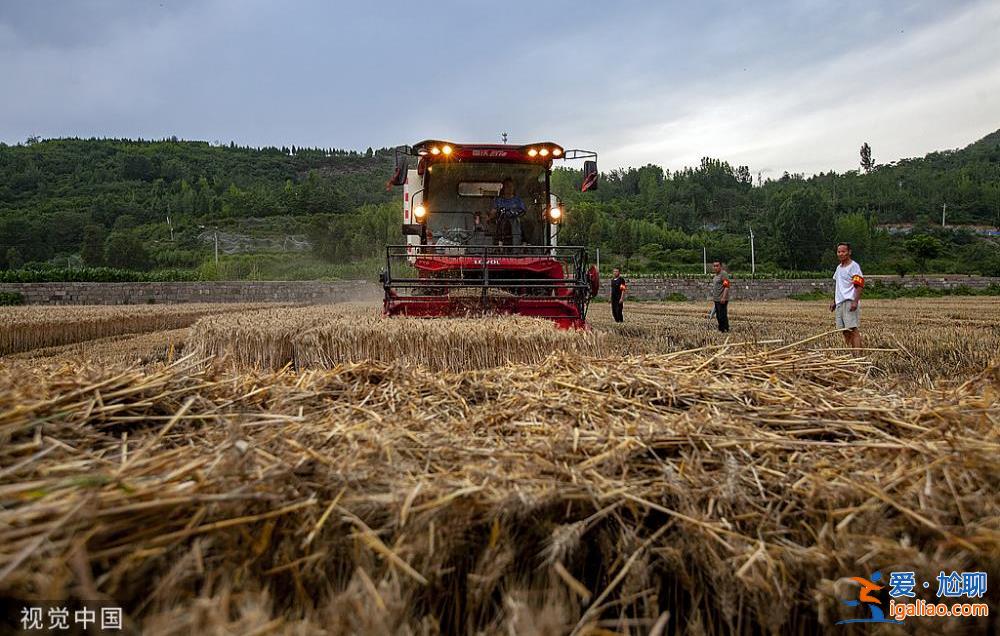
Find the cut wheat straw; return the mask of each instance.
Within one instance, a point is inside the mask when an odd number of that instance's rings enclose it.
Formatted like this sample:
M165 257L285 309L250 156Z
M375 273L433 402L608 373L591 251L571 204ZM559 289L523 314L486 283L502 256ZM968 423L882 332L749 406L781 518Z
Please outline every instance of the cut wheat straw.
M1000 367L994 365L954 390L896 394L870 384L868 361L837 352L731 346L669 354L592 360L569 354L551 356L538 366L515 365L465 373L434 372L418 366L367 362L299 373L239 374L188 359L153 370L9 365L0 369L0 597L65 599L86 585L119 604L145 633L244 632L423 633L644 633L653 628L703 634L818 633L852 612L839 602L852 595L841 579L878 569L917 571L918 580L932 580L939 570L977 570L1000 575L1000 404ZM910 619L910 630L931 632L941 624ZM987 633L987 622L963 622L968 633Z
M478 369L521 363L536 363L557 350L592 355L600 352L601 336L592 332L557 329L551 321L517 316L439 319L385 318L373 308L348 308L343 305L253 312L203 318L193 327L190 344L201 356L212 356L241 367L279 369L289 364L297 368L330 368L341 363L365 361L419 364L433 370L455 370Z
M942 380L964 380L968 375L984 368L1000 349L1000 299L992 297L938 298L885 300L863 300L861 329L864 346L880 375L902 383L929 386ZM621 325L612 322L608 305L591 306L588 319L596 332L609 334L608 348L629 354L660 353L717 344L728 338L732 341L756 341L779 340L791 342L834 328L834 319L827 302L775 301L745 301L736 296L729 306L732 332L726 335L718 334L715 319L708 319L709 303L628 303L625 308L625 323ZM845 346L838 335L811 343L812 347L833 349Z
M213 314L244 312L262 306L259 304L181 304L160 306L42 306L0 307L0 355L22 352L126 334L132 334L174 329L191 325L200 317Z

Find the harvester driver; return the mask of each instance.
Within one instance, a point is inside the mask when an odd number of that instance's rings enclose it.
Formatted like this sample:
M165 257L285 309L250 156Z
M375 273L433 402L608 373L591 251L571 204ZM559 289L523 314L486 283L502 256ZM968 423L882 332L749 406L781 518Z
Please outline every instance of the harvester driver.
M526 207L522 199L516 195L513 178L508 177L503 180L500 195L494 199L493 211L495 215L498 235L505 238L509 234L505 230L509 227L509 232L511 245L518 246L522 245L522 237L521 218L526 212Z

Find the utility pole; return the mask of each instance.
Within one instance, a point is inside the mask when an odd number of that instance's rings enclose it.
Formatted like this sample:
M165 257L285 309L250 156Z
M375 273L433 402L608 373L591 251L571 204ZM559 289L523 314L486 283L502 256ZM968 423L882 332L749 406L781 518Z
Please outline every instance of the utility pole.
M943 203L942 206L942 221L941 223L942 227L945 227L946 219L946 215L947 203Z
M703 244L703 273L707 275L707 251L705 246Z
M755 262L754 239L754 235L752 230L752 226L748 225L750 233L750 240L751 262L751 269L752 277L755 273Z

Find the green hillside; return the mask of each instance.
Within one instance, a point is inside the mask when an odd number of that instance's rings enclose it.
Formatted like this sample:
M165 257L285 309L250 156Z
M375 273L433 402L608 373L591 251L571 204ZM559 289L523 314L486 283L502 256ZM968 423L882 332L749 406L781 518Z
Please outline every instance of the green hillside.
M761 181L750 166L733 166L724 161L705 157L699 166L670 173L652 165L607 173L596 196L581 195L573 190L583 176L577 171L559 171L555 180L557 190L573 203L574 212L568 219L567 238L571 241L604 246L617 255L655 269L684 269L699 271L703 245L711 258L723 258L736 268L749 269L749 228L755 231L758 264L793 270L827 269L831 261L831 244L845 239L855 245L855 254L872 272L897 273L923 271L1000 274L1000 251L995 230L1000 228L1000 134L1000 130L960 150L935 152L923 157L842 173L828 172L809 177L787 173L778 179ZM940 227L942 205L947 205L947 228Z
M184 270L194 277L303 278L374 274L382 245L399 240L399 191L384 189L393 164L391 150L352 151L310 148L252 148L179 140L34 139L14 146L0 144L0 269L38 271L71 268L105 266L133 270ZM605 263L617 258L634 271L701 272L702 246L712 258L727 259L735 269L749 269L749 227L755 231L758 270L827 270L832 242L847 239L857 246L857 256L870 271L931 271L1000 273L1000 247L982 228L1000 226L1000 130L960 150L935 152L924 157L842 174L788 175L761 182L752 168L706 157L699 166L671 172L652 165L606 172L597 193L578 193L579 171L560 168L553 177L554 189L568 202L569 216L560 241L601 248ZM943 204L947 204L948 229L939 226Z

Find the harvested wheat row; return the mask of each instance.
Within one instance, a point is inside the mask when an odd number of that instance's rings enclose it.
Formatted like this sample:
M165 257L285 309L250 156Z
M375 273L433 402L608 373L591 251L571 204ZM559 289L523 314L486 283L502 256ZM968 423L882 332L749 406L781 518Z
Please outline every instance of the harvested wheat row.
M604 336L589 332L557 329L551 321L517 316L441 319L385 318L372 308L312 307L280 311L260 311L247 314L208 317L199 321L193 329L191 341L196 351L205 356L215 356L241 367L276 369L291 363L297 368L328 368L347 362L371 361L421 365L434 370L460 370L489 368L516 363L537 363L555 351L594 355L601 353Z
M57 361L76 362L84 361L91 364L116 365L162 361L171 361L182 356L189 328L170 329L137 334L128 334L112 336L52 347L42 348L5 356L5 361L20 361L48 359Z
M474 319L444 319L426 320L405 318L354 320L343 318L313 328L296 337L293 343L296 365L301 368L330 368L343 362L371 361L421 365L430 369L455 371L496 367L512 364L530 364L539 362L555 351L594 355L599 353L601 337L593 333L558 329L548 320L506 316Z
M225 313L242 312L261 307L261 304L220 304L199 303L162 306L27 306L0 308L0 355L15 353L114 336L174 329L189 326L202 316Z
M268 309L202 318L193 325L188 343L189 347L203 357L208 356L224 359L226 363L239 367L269 369L280 368L295 361L293 341L301 333L319 324L337 320L345 316L350 316L352 320L369 319L379 314L373 305L349 304L334 305L278 309Z
M731 346L663 355L585 360L575 355L553 355L542 363L452 374L397 364L364 363L298 373L241 374L187 360L154 369L0 367L0 597L63 600L84 593L115 600L142 634L259 633L495 634L556 633L647 633L667 619L666 633L735 634L812 634L833 630L834 621L859 615L841 602L858 591L846 578L879 567L913 571L928 581L940 570L1000 571L1000 498L996 497L1000 472L1000 367L993 367L953 390L892 394L864 381L870 363L852 356L812 350ZM908 633L940 634L941 621L912 619ZM990 623L969 621L962 633L990 633Z

